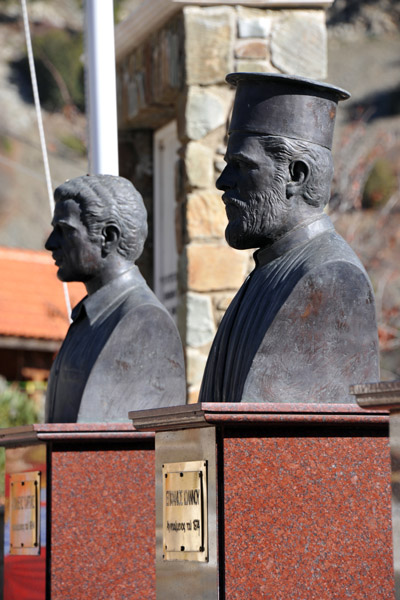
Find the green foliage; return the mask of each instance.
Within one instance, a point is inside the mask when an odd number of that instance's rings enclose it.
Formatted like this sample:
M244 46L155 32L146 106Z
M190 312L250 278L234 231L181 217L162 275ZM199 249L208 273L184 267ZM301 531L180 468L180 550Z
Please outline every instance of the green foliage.
M19 6L20 2L17 0L0 0L0 5L13 5L18 4ZM39 0L31 0L31 2L34 2Z
M0 135L0 150L5 154L11 154L12 148L12 141L8 136L4 135Z
M7 382L3 379L0 379L0 427L11 427L29 424L37 422L39 417L38 411L33 400L28 395L25 390L22 389L18 383L14 383Z
M119 22L120 22L120 13L121 5L123 4L123 0L114 0L114 20L116 24Z
M33 51L41 79L39 83L42 101L46 108L57 109L68 103L74 103L80 110L84 111L84 103L83 66L81 60L83 52L83 39L82 34L65 30L52 29L43 34L35 36L33 40Z
M390 161L385 158L378 158L374 164L369 174L364 188L362 202L363 208L377 208L384 205L397 190L398 183L395 169Z
M66 134L60 138L61 143L72 151L80 156L86 156L86 147L82 140L78 137L72 134Z
M81 59L83 52L83 38L82 33L52 28L43 33L34 37L32 43L35 62L35 67L41 103L44 108L50 111L60 110L66 106L76 106L79 110L84 111L85 105L84 82L84 69ZM28 58L24 58L12 64L18 76L16 81L20 87L21 92L29 101L33 101Z
M120 13L121 6L124 2L124 0L114 0L113 4L114 12L114 20L117 24L120 20L119 12ZM77 0L77 4L82 11L84 8L84 1L82 0Z

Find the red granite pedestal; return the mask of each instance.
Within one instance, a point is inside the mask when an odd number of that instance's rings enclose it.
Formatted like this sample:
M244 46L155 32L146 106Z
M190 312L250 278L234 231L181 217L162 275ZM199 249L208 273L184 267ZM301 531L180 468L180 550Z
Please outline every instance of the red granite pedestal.
M247 600L329 600L394 599L391 516L390 459L388 432L388 414L383 411L368 411L348 405L198 404L191 406L130 414L136 429L156 431L157 533L156 583L158 600L169 600L173 598ZM207 563L182 560L167 561L163 555L163 504L162 469L167 465L201 460L208 462L209 553Z
M392 519L394 550L394 566L395 582L396 600L400 600L400 381L386 381L374 383L354 385L350 390L356 397L357 401L361 407L372 409L385 409L390 411L390 440L391 456L392 478Z
M106 425L102 424L66 425L36 425L0 431L0 445L6 446L6 491L4 600L146 600L155 598L155 502L154 479L154 434L136 432L130 424ZM41 472L41 512L40 555L10 555L9 491L11 474Z

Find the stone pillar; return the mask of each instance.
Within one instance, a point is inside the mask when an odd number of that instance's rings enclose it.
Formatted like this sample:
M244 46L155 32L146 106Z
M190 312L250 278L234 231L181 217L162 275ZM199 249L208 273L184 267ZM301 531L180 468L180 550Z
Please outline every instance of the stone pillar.
M185 323L183 329L185 333L189 402L197 402L204 367L216 329L230 301L252 267L252 252L235 251L226 244L224 234L227 221L221 195L215 188L215 182L224 165L227 126L235 92L225 82L226 74L233 71L297 73L309 77L322 78L326 76L326 38L324 10L272 10L225 6L213 7L184 7L183 14L185 45L185 70L186 88L179 117L179 132L184 160L185 220L184 243L181 260L187 273L180 280L182 296L186 299Z

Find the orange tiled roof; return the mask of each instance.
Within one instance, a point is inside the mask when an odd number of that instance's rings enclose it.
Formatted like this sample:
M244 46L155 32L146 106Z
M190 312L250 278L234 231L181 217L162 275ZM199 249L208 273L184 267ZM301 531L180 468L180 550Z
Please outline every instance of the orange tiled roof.
M69 320L65 303L63 285L56 277L57 269L49 252L25 250L0 247L0 336L10 336L52 340L60 340L64 338L69 325ZM74 282L68 285L72 308L86 293L83 284Z

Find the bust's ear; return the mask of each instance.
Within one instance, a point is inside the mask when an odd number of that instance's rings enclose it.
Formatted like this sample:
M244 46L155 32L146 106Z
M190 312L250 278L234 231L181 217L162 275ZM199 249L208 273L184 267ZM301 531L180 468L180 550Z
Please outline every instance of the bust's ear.
M303 185L305 184L308 179L310 171L309 165L305 161L301 160L295 160L290 163L289 168L288 180L286 186L286 192L288 197L299 194Z
M118 247L121 233L119 227L114 224L108 224L103 227L102 232L102 249L104 254L108 254Z

